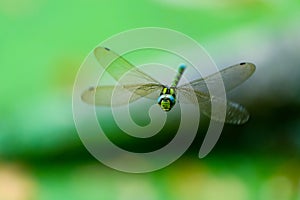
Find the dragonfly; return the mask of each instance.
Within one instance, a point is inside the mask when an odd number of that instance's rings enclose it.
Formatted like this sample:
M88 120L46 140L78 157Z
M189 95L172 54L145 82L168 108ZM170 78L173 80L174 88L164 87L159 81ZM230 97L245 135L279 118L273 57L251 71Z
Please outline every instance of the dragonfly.
M85 103L100 106L112 106L112 98L114 98L114 106L121 106L138 100L144 97L153 100L158 104L163 111L168 112L173 108L176 102L183 103L194 104L199 106L202 113L213 120L220 121L218 117L211 115L211 105L213 100L215 105L217 104L226 106L226 112L225 123L234 124L243 124L247 122L249 118L249 113L244 106L229 100L224 101L220 98L216 97L211 97L207 88L206 83L213 83L217 81L223 81L225 90L227 92L235 88L249 78L254 72L256 68L254 64L247 62L243 62L226 68L218 72L204 78L200 78L178 86L178 84L184 72L187 68L185 64L179 65L177 73L170 86L161 83L110 49L106 47L96 47L93 52L97 61L100 65L105 67L105 71L117 81L118 81L118 85L104 85L89 88L82 93L81 98ZM128 94L129 91L131 95L129 100L123 97L123 94ZM114 89L115 90L119 91L114 97L113 94ZM127 73L126 78L121 79L125 73Z

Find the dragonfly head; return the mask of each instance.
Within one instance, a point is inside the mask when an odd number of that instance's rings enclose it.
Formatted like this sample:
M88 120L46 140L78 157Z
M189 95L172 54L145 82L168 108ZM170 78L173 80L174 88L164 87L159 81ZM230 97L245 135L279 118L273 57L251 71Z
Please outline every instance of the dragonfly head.
M170 111L171 109L171 104L169 99L162 99L161 104L160 102L160 107L165 111Z
M173 106L174 106L175 102L175 100L173 96L172 95L168 95L168 94L166 95L161 95L158 99L158 103L160 106L162 110L166 111L170 111Z

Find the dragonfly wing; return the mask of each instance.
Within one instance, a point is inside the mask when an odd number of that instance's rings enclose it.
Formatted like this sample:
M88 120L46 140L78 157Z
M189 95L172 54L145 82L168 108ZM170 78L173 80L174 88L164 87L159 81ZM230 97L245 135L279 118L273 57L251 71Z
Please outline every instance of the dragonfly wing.
M225 106L226 106L226 115L225 119L225 123L232 124L243 124L247 122L250 116L247 110L241 105L237 103L230 101L227 100L225 105L225 102L222 100L217 98L213 98L210 102L208 102L200 104L200 109L203 114L212 119L218 121L222 121L221 115L215 114L217 115L212 115L211 111L211 107L212 101L216 107Z
M159 82L136 67L121 56L109 49L104 47L98 47L94 49L94 54L99 64L103 67L104 67L106 72L122 85L131 84L155 83L159 84Z
M216 97L211 98L208 94L197 91L192 90L194 89L182 88L178 88L178 99L180 103L194 104L200 106L200 111L205 115L216 121L222 121L221 115L213 115L212 117L211 108L212 101L216 107L216 108L226 106L226 114L225 123L234 124L242 124L248 121L249 117L249 114L247 110L241 105L227 100L226 103L220 98Z
M89 104L103 106L111 106L112 104L112 97L114 98L113 101L113 105L115 106L119 106L127 104L135 101L143 97L156 100L158 98L160 90L162 89L162 86L157 84L146 84L144 85L134 85L118 86L120 85L114 86L104 86L92 87L82 93L84 94L81 95L81 99L85 102Z
M111 103L114 89L116 89L116 91L122 91L123 93L124 94L120 95L122 93L117 92L115 96L114 96L116 101L118 105L124 105L129 103L128 98L126 100L123 96L129 91L123 89L122 87L106 86L100 86L96 87L90 87L88 90L84 91L82 95L81 94L81 99L85 102L89 104L101 106L111 106ZM129 100L132 102L138 99L133 97Z
M181 88L177 88L177 99L179 103L192 104L197 105L203 103L209 102L210 100L209 96L207 93L203 93L199 91L196 91L191 88L185 87L179 87Z
M141 97L139 98L144 97L149 99L153 99L155 100L159 98L160 93L164 86L160 84L156 84L148 83L149 84L137 85L124 85L123 88L127 90L132 92L135 95Z
M215 73L207 77L195 80L189 83L183 85L179 87L187 87L189 84L194 90L209 94L206 84L212 84L216 82L217 81L223 81L224 85L226 91L229 91L233 89L242 83L250 77L254 72L256 68L254 64L250 63L246 62L248 63L242 63L231 66L222 70L218 73ZM222 78L222 80L219 79Z

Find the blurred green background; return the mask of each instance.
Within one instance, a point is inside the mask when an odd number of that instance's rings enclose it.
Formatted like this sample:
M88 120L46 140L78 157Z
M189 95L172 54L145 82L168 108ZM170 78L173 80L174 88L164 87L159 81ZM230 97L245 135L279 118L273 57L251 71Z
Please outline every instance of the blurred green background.
M300 199L300 107L300 61L299 57L300 47L300 0L266 0L214 0L202 2L195 0L132 0L128 1L106 0L71 1L45 0L0 0L0 79L1 83L0 116L0 200L48 200L59 199L90 200L131 200L135 199L152 200L178 199L217 200L279 200ZM78 137L73 121L71 95L76 73L84 59L94 47L107 38L122 31L144 26L155 26L169 28L185 33L202 44L220 68L244 61L249 61L257 64L257 71L246 83L232 92L230 98L245 105L251 113L251 120L243 126L226 125L216 146L206 158L200 160L197 156L205 131L201 127L194 143L184 156L170 166L156 172L145 174L126 174L107 168L94 159L85 149Z

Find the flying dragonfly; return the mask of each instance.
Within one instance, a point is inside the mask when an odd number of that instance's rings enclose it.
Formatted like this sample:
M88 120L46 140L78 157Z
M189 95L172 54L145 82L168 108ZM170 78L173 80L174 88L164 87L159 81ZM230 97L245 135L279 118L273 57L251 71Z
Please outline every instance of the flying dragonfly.
M224 69L217 73L208 76L204 78L200 78L185 84L178 86L178 84L186 68L186 64L181 64L178 69L178 71L171 85L169 86L163 84L153 78L110 49L105 47L98 47L94 49L94 54L100 65L106 67L105 71L116 80L119 82L117 86L104 86L91 87L83 92L81 98L85 103L101 106L112 106L112 96L114 90L118 90L117 95L113 97L114 102L114 106L124 105L135 101L143 97L155 100L162 110L168 112L173 108L177 101L177 97L180 97L179 102L199 105L202 113L214 120L220 120L216 117L211 115L211 104L213 100L215 104L221 104L226 107L226 114L225 123L234 124L243 124L249 120L249 112L240 104L227 100L226 103L220 98L216 97L211 98L206 86L206 83L211 83L222 80L224 84L225 90L227 92L238 86L250 77L254 73L256 66L251 63L245 62L234 65ZM123 97L122 94L128 93L129 91L131 96L129 100ZM122 76L127 72L127 76Z

